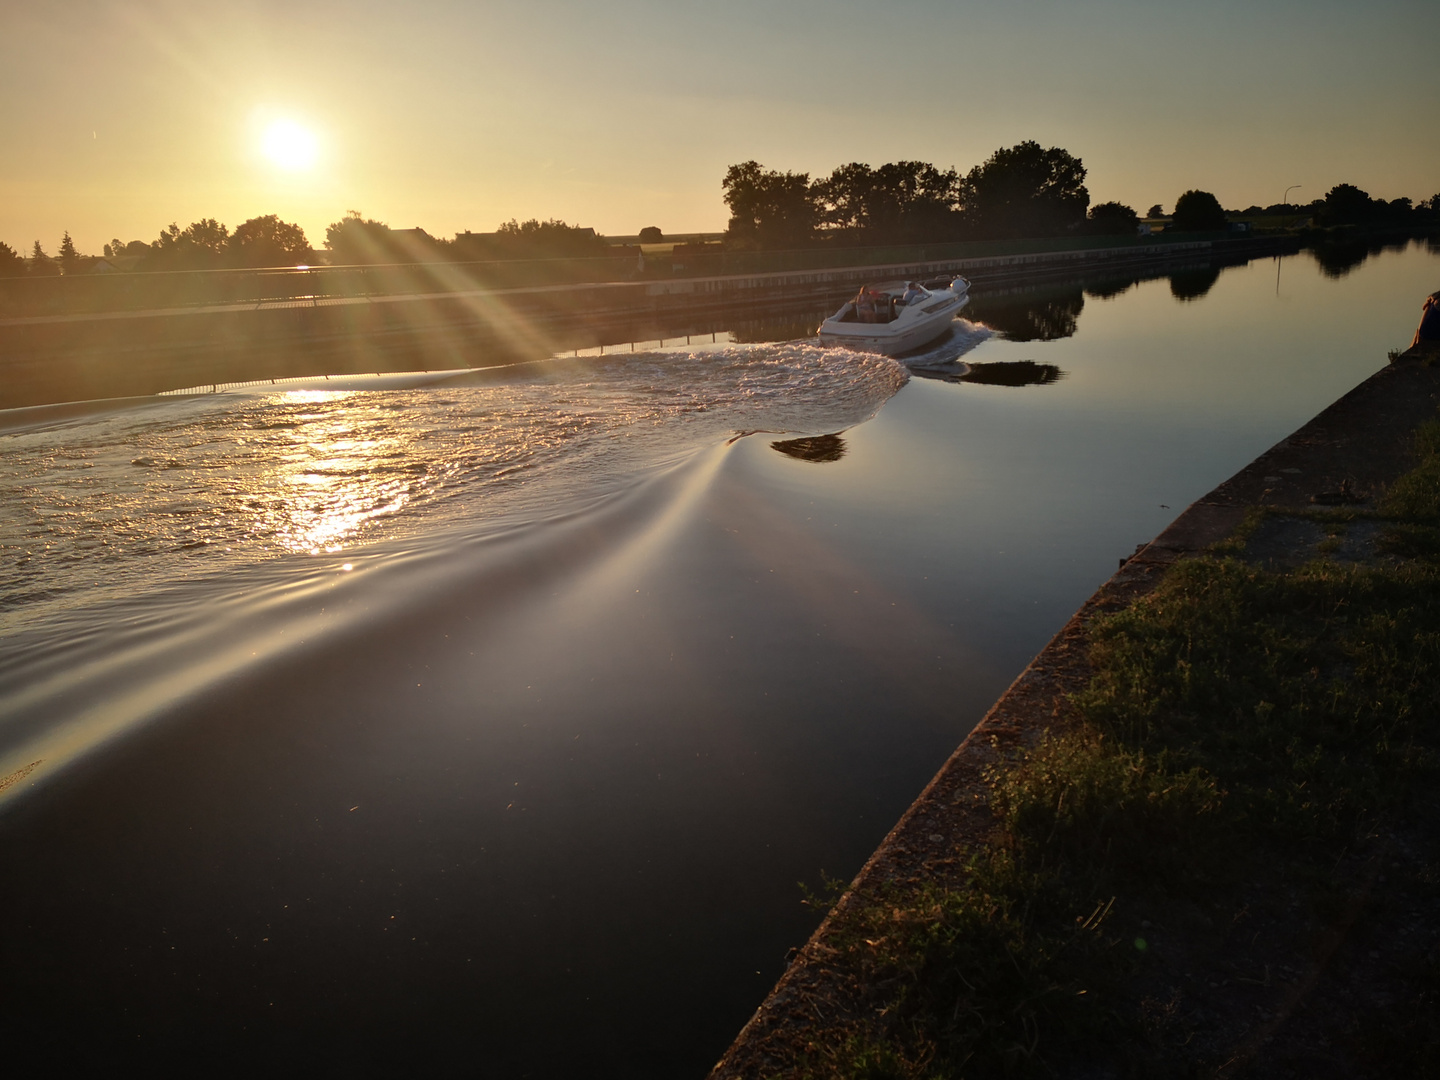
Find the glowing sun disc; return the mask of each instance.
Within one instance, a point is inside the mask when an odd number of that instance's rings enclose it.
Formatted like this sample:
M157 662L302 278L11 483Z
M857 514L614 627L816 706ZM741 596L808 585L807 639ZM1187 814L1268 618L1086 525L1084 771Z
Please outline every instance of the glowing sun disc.
M287 120L278 120L267 126L262 139L262 149L265 156L277 166L288 171L298 171L308 169L314 165L317 155L317 141L311 132L297 123Z

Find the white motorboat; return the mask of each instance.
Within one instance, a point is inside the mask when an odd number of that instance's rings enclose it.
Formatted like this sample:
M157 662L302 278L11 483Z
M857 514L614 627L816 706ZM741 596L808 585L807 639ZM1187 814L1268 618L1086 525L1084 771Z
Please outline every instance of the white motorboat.
M866 286L820 326L819 335L822 344L841 345L860 351L878 352L893 357L912 351L935 340L947 332L954 317L968 302L969 281L957 276L948 286L926 287L913 282Z

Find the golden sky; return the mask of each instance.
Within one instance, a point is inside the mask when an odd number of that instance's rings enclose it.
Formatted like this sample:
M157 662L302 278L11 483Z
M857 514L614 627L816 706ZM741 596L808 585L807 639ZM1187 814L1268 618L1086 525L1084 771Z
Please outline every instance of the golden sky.
M1233 208L1278 201L1289 184L1298 202L1350 181L1383 198L1426 198L1440 190L1433 0L1186 2L1159 0L892 0L883 4L828 0L617 0L603 4L558 0L503 4L480 0L226 0L66 0L62 3L0 2L0 240L27 251L37 237L52 255L66 229L87 254L112 238L152 240L164 226L213 216L230 226L267 212L301 224L314 245L346 210L442 236L528 217L555 217L620 235L654 224L669 232L724 228L720 181L727 164L753 158L770 167L824 174L843 162L918 159L966 170L1000 146L1032 138L1083 157L1094 202L1118 199L1142 211L1198 186ZM309 167L286 168L264 152L277 122L289 125L288 155L313 153Z

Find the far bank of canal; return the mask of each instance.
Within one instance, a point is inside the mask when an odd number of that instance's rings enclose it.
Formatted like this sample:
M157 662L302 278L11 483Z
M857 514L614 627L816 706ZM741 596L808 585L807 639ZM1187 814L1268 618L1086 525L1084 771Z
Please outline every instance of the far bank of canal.
M566 352L727 331L738 322L790 314L814 323L865 281L967 275L979 294L993 294L1062 277L1107 278L1119 284L1173 272L1205 272L1260 256L1296 252L1300 243L1290 237L1178 242L693 278L481 289L467 286L465 278L436 265L431 284L402 293L352 296L320 295L163 309L44 315L0 319L0 408L157 393L180 388L306 376L482 367L532 360Z

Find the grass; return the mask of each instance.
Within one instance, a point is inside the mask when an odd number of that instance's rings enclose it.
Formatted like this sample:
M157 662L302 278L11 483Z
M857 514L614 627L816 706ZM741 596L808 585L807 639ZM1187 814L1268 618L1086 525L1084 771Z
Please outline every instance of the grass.
M1417 432L1418 467L1395 482L1377 508L1389 556L1354 565L1320 559L1294 569L1264 569L1235 557L1258 516L1216 554L1179 563L1153 593L1089 628L1093 680L1074 700L1080 722L1011 755L987 774L996 828L989 841L969 851L964 885L894 889L863 897L839 926L837 939L879 1019L841 1045L812 1049L800 1075L894 1080L970 1076L1215 1075L1225 1062L1160 986L1142 912L1191 925L1196 942L1224 948L1224 931L1205 929L1230 911L1242 914L1257 880L1300 901L1286 916L1290 927L1364 924L1368 885L1356 878L1359 853L1374 850L1377 836L1408 830L1434 856L1435 786L1440 766L1440 422ZM1423 954L1413 957L1412 995L1401 1009L1360 1010L1344 1022L1347 1051L1359 1072L1440 1068L1440 965ZM1414 889L1440 901L1440 865L1421 854L1405 864Z

